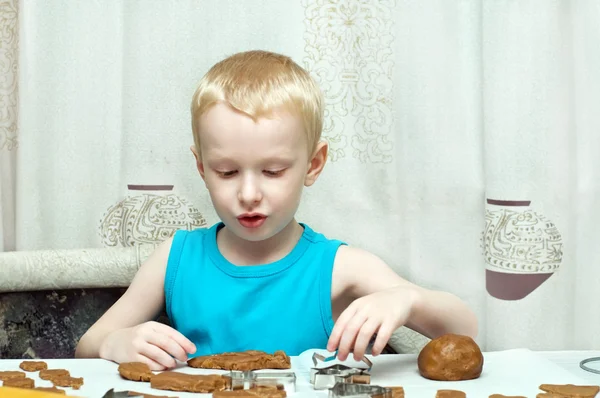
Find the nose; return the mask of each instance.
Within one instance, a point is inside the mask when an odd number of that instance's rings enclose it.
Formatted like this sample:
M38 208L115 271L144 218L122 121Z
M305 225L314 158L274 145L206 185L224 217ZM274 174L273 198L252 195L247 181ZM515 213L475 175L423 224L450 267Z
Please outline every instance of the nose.
M238 194L238 200L245 206L247 206L259 203L262 199L262 192L259 185L258 181L251 175L247 175L242 179L242 183L239 189Z

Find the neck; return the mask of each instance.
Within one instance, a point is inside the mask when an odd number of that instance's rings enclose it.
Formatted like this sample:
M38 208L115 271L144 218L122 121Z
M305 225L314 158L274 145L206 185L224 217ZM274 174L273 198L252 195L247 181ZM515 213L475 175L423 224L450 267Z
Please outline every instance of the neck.
M217 244L221 252L226 259L233 264L241 266L272 263L281 259L291 252L302 235L303 229L294 218L283 230L268 239L260 241L250 241L242 239L232 233L225 227L217 234Z

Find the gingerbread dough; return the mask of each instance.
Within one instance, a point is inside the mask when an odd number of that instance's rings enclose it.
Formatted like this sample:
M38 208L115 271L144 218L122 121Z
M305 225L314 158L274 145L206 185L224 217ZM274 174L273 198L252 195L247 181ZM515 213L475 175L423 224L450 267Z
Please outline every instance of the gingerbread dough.
M481 375L484 359L480 349L473 339L467 336L452 334L447 334L433 340L428 343L421 351L418 357L418 368L421 375L428 379L442 381L451 381L468 380L477 378Z
M47 369L45 370L41 370L39 373L39 377L44 380L51 380L58 377L69 377L70 375L69 371L65 369Z
M23 370L29 372L33 372L47 369L47 365L46 362L40 361L24 361L20 363L19 367Z
M9 387L22 388L29 389L33 389L35 385L33 379L29 378L13 378L4 381L2 386Z
M151 379L151 388L163 390L179 391L186 392L211 393L215 391L221 391L231 387L231 378L227 376L217 375L194 375L171 371L166 371L154 375Z
M23 372L19 371L0 371L0 381L4 381L16 378L25 378L26 376L27 375Z
M569 397L588 398L595 397L600 390L600 386L582 386L569 384L563 385L543 384L539 386L539 389L548 393L553 394L559 396ZM552 395L541 395L547 397L552 397Z
M528 397L520 396L507 396L500 394L493 394L488 397L490 398L526 398Z
M144 363L140 362L130 362L128 363L121 363L118 368L118 371L122 378L130 380L135 381L149 382L152 378L153 374L148 365Z
M536 398L569 398L569 396L544 392L542 393L538 393L536 396Z
M70 387L76 390L81 388L80 387L84 384L84 381L82 377L78 378L69 376L66 376L62 377L55 377L51 379L51 381L56 388L56 386L65 387Z
M243 397L244 398L284 398L288 396L285 391L274 388L262 387L251 388L253 389L243 390L225 391L213 392L213 398Z
M466 398L466 394L463 391L446 389L441 389L443 390L438 390L436 394L436 398Z
M199 356L188 360L188 365L197 368L212 369L235 370L244 371L266 369L291 369L291 363L290 358L282 351L277 351L272 355L262 351L250 350L251 351L226 353L204 356Z

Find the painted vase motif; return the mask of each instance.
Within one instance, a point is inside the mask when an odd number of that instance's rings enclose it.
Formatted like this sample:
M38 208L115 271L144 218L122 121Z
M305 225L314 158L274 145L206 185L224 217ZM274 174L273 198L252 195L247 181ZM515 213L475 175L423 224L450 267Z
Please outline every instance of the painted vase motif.
M156 245L173 235L177 230L182 229L192 230L206 225L206 221L200 212L188 200L173 193L173 185L131 185L127 186L129 195L108 209L100 222L99 232L103 245L109 247L128 247L147 244Z
M561 235L554 223L530 208L530 201L507 201L488 199L486 209L486 224L483 236L483 244L486 267L486 289L491 296L503 300L519 300L524 298L534 291L553 275L559 269L563 255L563 244Z

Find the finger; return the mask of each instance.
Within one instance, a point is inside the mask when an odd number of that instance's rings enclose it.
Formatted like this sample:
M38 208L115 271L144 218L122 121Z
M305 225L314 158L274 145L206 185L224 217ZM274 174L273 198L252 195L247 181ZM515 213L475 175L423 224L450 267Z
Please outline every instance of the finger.
M135 361L137 362L141 362L146 364L149 366L150 370L157 371L161 371L166 369L164 366L149 358L143 355L139 354L138 354Z
M163 366L166 368L172 368L176 366L175 358L173 358L167 353L160 348L152 344L145 344L140 349L139 353L145 356Z
M381 354L392 335L394 331L393 323L389 321L384 321L378 330L376 339L371 351L374 356Z
M353 353L354 359L358 361L362 360L369 344L373 335L376 333L380 326L380 322L370 319L363 324L358 333L353 349Z
M187 353L193 354L196 350L194 343L187 338L181 333L175 329L167 325L160 323L156 322L153 326L154 330L168 336L181 346Z
M156 346L160 348L172 356L183 362L187 362L187 355L183 347L182 347L174 340L170 337L166 335L159 332L148 333L150 334L146 338L147 342Z
M360 313L357 313L347 325L340 340L340 343L338 349L338 358L343 361L347 358L353 347L358 333L362 326L367 320L367 316Z
M328 342L327 348L329 351L333 351L337 349L340 343L340 340L348 322L350 321L356 312L355 306L349 305L340 315L336 321Z

